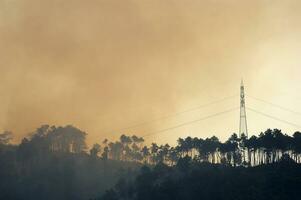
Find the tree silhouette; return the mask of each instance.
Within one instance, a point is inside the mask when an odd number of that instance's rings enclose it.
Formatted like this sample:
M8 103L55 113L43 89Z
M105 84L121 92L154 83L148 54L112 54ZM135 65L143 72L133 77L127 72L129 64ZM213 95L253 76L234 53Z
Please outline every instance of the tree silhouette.
M90 154L93 158L97 158L99 153L101 152L101 146L97 143L93 145L93 146L90 150Z

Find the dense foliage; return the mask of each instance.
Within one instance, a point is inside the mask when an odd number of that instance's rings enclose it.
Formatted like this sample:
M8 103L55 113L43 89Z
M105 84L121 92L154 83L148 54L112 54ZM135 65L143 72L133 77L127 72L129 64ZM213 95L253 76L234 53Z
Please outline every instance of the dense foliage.
M48 200L64 200L68 199L77 200L83 200L99 196L107 189L111 188L118 180L121 176L133 176L139 167L138 163L109 160L104 160L93 157L85 152L86 148L85 139L86 134L73 126L59 127L43 126L39 128L27 138L23 139L22 143L16 146L8 144L11 137L11 133L7 132L0 134L0 199L11 200L35 200L39 199Z
M175 166L168 166L161 163L152 169L147 167L142 167L139 175L134 179L121 179L113 189L107 191L99 200L178 200L193 200L195 199L208 200L295 200L300 199L299 185L301 184L301 166L285 155L279 163L258 166L249 168L241 167L232 167L219 164L201 163L193 161L188 157L181 158Z

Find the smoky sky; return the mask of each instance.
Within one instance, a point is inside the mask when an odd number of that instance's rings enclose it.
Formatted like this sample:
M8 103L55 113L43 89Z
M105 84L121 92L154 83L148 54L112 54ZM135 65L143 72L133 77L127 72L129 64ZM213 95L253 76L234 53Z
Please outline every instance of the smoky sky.
M281 1L277 0L229 0L225 1L211 0L168 0L164 1L136 0L92 0L88 1L74 0L0 0L0 81L0 129L14 132L16 142L42 124L61 125L72 124L88 132L88 143L101 142L103 138L115 139L122 133L142 135L146 133L162 129L240 105L238 98L202 110L166 120L156 121L134 129L111 132L137 123L150 120L239 93L240 81L242 77L246 85L246 91L253 95L301 112L300 78L301 26L300 1L296 0ZM161 142L174 142L177 137L189 135L204 137L214 134L223 139L238 128L238 112L152 136L149 140ZM248 112L250 132L257 133L268 127L274 128L278 127L290 133L297 128ZM300 116L272 108L267 105L247 99L247 104L260 110L301 125Z

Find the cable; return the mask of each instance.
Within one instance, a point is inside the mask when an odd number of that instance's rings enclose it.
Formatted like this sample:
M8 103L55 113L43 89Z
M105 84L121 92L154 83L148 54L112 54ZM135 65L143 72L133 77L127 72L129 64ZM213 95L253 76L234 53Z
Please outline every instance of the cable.
M282 106L280 105L275 104L264 100L259 98L253 97L249 95L245 95L255 100L268 104L274 107L276 107L283 110L299 115L301 115L301 113L290 109Z
M141 136L143 137L146 137L160 133L168 131L174 129L184 126L194 123L209 119L217 116L231 112L238 109L240 107L236 107L222 112L216 113L212 115L207 116L196 120L185 122L181 124L171 127L163 129L156 131L150 132L145 135Z
M161 120L162 120L178 116L179 115L189 112L190 112L201 109L202 108L212 105L222 102L226 100L231 99L238 96L239 95L231 95L233 96L226 97L222 99L218 100L205 104L198 106L185 110L171 114L160 117L147 121L146 121L139 123L126 127L117 130L113 130L108 133L118 132L134 128L139 127L143 125L147 124Z
M295 124L288 121L284 120L281 119L267 114L256 110L248 107L246 107L247 109L258 114L260 114L269 118L273 119L277 121L279 121L283 123L285 123L298 128L301 128L301 125Z

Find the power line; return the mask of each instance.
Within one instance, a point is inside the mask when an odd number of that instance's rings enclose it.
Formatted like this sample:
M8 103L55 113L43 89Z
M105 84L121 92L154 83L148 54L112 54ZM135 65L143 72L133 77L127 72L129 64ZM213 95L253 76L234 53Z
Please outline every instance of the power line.
M219 103L233 98L238 96L236 95L231 95L233 96L226 97L222 99L217 100L206 104L201 105L188 109L178 112L171 114L170 114L160 117L147 121L142 122L126 127L116 130L114 130L110 131L110 133L123 131L139 127L143 125L151 123L162 120L178 116L183 114L186 113L201 109L202 108Z
M174 129L178 128L194 123L209 119L214 117L228 113L238 109L240 107L236 107L225 111L213 114L202 118L191 121L185 122L181 124L171 127L170 127L163 129L147 133L147 134L142 136L142 137L146 137L160 133L168 131Z
M301 125L296 124L282 119L275 117L271 115L269 115L265 113L261 112L251 108L247 107L247 109L251 111L264 116L275 120L278 121L279 121L286 124L299 128L301 128Z
M284 107L280 105L275 104L259 98L253 97L249 95L245 95L255 100L268 104L274 107L276 107L283 110L290 112L294 114L301 115L301 113L288 108Z

